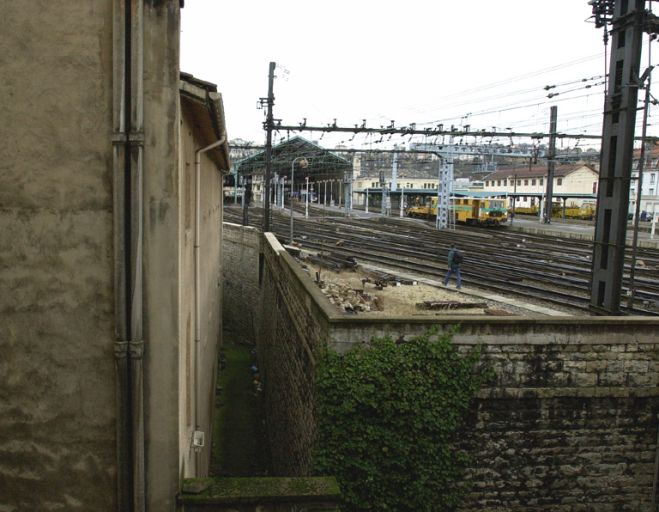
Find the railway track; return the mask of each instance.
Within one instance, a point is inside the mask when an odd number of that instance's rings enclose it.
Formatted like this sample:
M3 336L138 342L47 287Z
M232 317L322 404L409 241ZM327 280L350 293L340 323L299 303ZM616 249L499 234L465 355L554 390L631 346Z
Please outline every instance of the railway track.
M354 256L360 261L391 268L424 277L442 278L446 270L446 255L450 244L455 243L466 254L462 274L466 285L532 301L555 304L585 313L590 312L590 279L592 242L551 235L530 234L500 229L460 227L455 230L437 231L430 223L418 220L376 217L366 219L346 218L339 214L323 215L324 210L318 208L311 219L295 218L295 241L306 249L332 253L343 257ZM639 248L637 259L643 263L637 266L635 274L636 289L634 307L626 313L644 315L659 315L659 249ZM273 210L271 229L282 243L289 243L289 211ZM225 221L242 223L242 209L225 206ZM251 225L261 226L262 208L250 208L249 219ZM623 304L627 304L628 277L626 276L621 290Z

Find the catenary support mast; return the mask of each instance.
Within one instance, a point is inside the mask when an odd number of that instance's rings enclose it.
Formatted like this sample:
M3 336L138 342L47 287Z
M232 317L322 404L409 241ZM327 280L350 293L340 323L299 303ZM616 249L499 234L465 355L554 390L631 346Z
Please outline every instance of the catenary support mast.
M631 0L596 3L594 9L599 7L604 18L613 6L611 21L612 27L612 40L607 94L605 99L600 172L597 194L598 198L592 263L591 306L595 312L603 314L620 314L620 300L623 276L627 220L638 90L638 80L644 25L646 21L645 0Z

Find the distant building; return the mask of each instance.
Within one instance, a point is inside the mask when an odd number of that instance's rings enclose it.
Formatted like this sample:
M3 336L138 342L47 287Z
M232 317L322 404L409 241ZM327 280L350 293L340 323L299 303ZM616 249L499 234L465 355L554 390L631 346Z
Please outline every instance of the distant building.
M291 178L293 178L294 196L301 197L308 177L310 190L325 196L327 204L332 201L336 204L343 200L344 184L350 177L352 166L350 160L300 136L295 136L272 147L271 203L275 205L274 196L275 187L279 186L279 194L283 189L287 198L291 192ZM241 182L251 184L252 200L255 205L263 205L265 196L265 152L261 151L236 162L235 167ZM299 162L306 159L307 167L301 167Z
M653 215L659 214L659 148L653 146L646 154L643 169L643 177L641 187L641 194L640 211L642 218L650 220ZM630 213L635 214L638 191L639 163L640 151L636 150L634 156L634 163L632 169L632 180L630 184Z
M533 207L539 204L541 198L545 196L547 188L547 165L537 165L530 168L526 167L501 168L485 177L483 191L503 196L516 195L516 207ZM579 206L587 202L594 202L597 192L598 174L594 167L588 164L565 164L556 166L554 174L553 190L554 198L563 200L568 206Z

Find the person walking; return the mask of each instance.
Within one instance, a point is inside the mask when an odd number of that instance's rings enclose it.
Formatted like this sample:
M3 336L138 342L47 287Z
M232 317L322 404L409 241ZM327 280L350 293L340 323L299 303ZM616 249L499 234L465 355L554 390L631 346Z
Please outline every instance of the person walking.
M444 286L447 286L450 279L451 275L455 275L456 281L456 289L461 289L461 278L460 267L462 263L463 259L462 253L458 250L455 244L451 244L448 254L448 271L445 277L444 282Z

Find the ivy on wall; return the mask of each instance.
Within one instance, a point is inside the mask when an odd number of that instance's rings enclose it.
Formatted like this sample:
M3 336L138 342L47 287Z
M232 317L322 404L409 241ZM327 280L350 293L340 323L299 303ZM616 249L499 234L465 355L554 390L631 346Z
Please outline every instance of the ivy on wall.
M373 339L369 344L357 346L345 355L328 352L319 366L316 393L318 429L317 447L314 454L314 468L317 473L335 475L342 489L345 511L451 511L458 505L465 489L460 480L468 458L454 443L472 399L491 372L480 365L480 351L477 347L465 354L460 354L451 342L451 334L437 335L435 330L408 341L394 341L390 338Z

